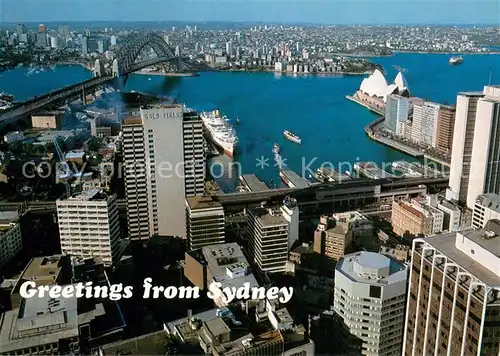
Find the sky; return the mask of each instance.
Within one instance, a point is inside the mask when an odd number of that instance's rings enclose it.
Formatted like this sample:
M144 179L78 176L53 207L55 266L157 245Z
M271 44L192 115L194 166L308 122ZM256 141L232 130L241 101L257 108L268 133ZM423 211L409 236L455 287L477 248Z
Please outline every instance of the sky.
M189 21L195 22L214 21L299 23L348 24L491 24L500 25L500 0L0 0L0 21L5 22L54 22L95 21Z

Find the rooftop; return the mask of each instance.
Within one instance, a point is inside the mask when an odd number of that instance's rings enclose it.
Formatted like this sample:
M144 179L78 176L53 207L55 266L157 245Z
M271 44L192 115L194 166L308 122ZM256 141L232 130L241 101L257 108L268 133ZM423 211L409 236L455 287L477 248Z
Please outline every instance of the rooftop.
M391 258L378 253L364 251L346 255L340 259L336 267L336 271L343 274L350 279L357 282L368 284L381 284L385 285L405 281L407 277L407 273L405 265Z
M162 355L166 354L167 350L165 346L165 342L167 339L167 335L165 331L161 330L156 332L125 340L104 345L100 349L104 355L110 355L114 356L119 354L124 355Z
M9 311L3 314L0 320L0 343L2 346L2 353L8 353L12 351L58 342L63 339L77 337L79 333L78 326L77 303L77 298L50 298L47 293L45 297L39 298L22 299L20 308Z
M269 190L269 187L263 182L255 175L253 174L247 174L240 176L240 180L250 191L255 192L260 192Z
M230 332L231 330L227 325L222 318L218 317L213 319L205 321L204 323L207 328L212 334L212 335L217 336L226 333Z
M498 213L500 213L500 195L491 193L487 194L479 195L476 200L476 204L479 204L486 208L490 209Z
M187 196L186 201L190 209L191 210L221 208L222 208L222 206L219 202L214 200L213 197L209 196L196 196L194 197L188 197Z
M14 210L10 211L0 211L0 225L8 225L13 222L15 222L18 220L19 216L19 214L17 210Z
M267 227L283 225L288 224L288 221L284 217L279 208L270 208L272 209L262 207L258 207L251 210L254 215L260 222L262 226Z
M23 282L27 280L33 280L39 285L47 285L54 284L58 278L63 268L65 263L70 261L63 255L53 255L55 256L40 257L36 257L31 260L21 275L18 282L18 286Z
M66 200L67 201L103 201L107 200L108 196L107 194L100 189L94 188L82 191L79 195L74 196Z
M468 239L478 244L482 247L489 251L498 258L500 255L500 248L499 237L494 238L489 240L484 238L484 234L485 230L476 230L471 228L463 231L444 234L429 237L422 240L425 243L430 245L456 263L463 269L490 286L500 286L500 277L482 265L481 263L465 254L456 247L456 238L461 234Z

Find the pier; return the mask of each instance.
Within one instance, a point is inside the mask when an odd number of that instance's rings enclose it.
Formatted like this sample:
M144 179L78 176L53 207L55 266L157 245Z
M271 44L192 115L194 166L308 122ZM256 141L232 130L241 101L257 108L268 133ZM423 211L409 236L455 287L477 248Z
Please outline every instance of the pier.
M354 163L354 169L358 174L370 179L396 178L398 178L396 176L377 167L377 166L370 163L364 162Z
M344 174L339 173L338 171L332 168L323 167L319 168L318 168L315 175L317 180L324 183L331 182L342 183L342 181L348 180L352 179L350 177Z
M442 175L441 173L435 170L430 167L411 163L407 162L403 160L404 161L397 161L392 163L393 169L400 171L406 175L410 177L416 178L425 177L425 178L430 177L441 177Z
M264 192L269 190L271 189L254 174L246 174L240 176L239 179L246 191L251 192Z
M281 170L279 174L284 183L288 185L291 188L306 188L312 185L312 183L306 179L301 177L296 173L294 171L288 170Z
M383 115L386 114L382 111L376 108L370 106L360 101L353 96L349 95L346 96L347 99L356 103L362 106L379 115Z

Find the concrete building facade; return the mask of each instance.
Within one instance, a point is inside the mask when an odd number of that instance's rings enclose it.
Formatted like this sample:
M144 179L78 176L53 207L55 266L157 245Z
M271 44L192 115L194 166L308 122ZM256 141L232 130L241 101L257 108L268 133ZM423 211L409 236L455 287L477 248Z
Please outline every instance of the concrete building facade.
M409 356L426 355L497 355L500 351L500 339L498 335L498 325L500 321L500 245L499 240L500 222L493 220L485 230L469 229L421 239L415 239L413 243L406 312L405 331L403 346L403 355Z
M401 95L392 94L387 96L387 100L385 110L385 125L386 129L395 134L399 136L404 136L404 124L406 124L408 120L410 105L408 98L400 96Z
M481 229L485 227L489 220L496 219L500 219L500 194L482 194L477 197L473 212L472 222L472 226L478 229Z
M334 304L333 309L344 321L351 334L362 340L362 347L361 354L370 356L381 355L401 355L401 342L404 331L404 317L406 297L407 269L404 264L381 254L363 251L342 257L337 265L335 272L335 281Z
M221 204L215 201L210 197L195 196L197 197L186 197L187 230L188 248L192 250L215 244L221 244L225 242L225 221L224 210Z
M452 106L441 105L439 110L437 128L437 133L436 144L435 148L441 152L447 154L451 153L453 142L453 136L456 112L456 108Z
M103 193L97 189L92 189L72 198L56 201L61 247L62 252L69 255L82 258L97 257L101 257L105 265L109 266L118 263L123 253L124 247L121 240L121 232L119 222L119 216L116 195L108 195Z

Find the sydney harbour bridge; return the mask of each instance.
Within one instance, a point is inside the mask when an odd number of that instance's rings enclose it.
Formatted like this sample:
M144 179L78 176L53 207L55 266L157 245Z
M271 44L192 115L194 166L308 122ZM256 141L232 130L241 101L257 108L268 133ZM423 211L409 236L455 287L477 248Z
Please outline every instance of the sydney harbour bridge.
M42 109L59 107L79 98L85 103L87 95L96 91L104 85L116 85L125 84L129 76L133 73L150 66L161 65L167 70L175 72L189 72L195 70L188 60L182 58L158 35L154 33L146 33L144 34L132 34L127 37L119 49L114 59L110 70L106 70L101 60L96 60L93 71L94 77L85 81L62 88L18 104L0 114L0 125L10 122ZM144 59L140 56L145 48L151 48L156 55L152 58Z

